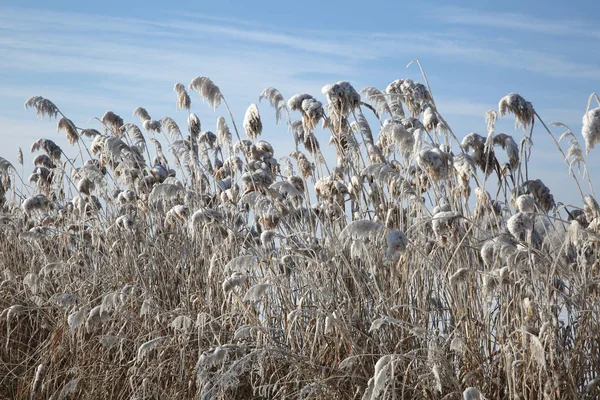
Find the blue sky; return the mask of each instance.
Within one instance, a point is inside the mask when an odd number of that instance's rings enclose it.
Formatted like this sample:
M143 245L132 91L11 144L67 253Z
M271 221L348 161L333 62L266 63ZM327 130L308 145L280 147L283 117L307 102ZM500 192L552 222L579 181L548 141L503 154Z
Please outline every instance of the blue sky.
M371 85L384 90L388 83L401 77L423 81L416 66L405 66L418 56L426 71L439 109L460 139L470 132L485 134L484 112L496 108L499 98L516 91L530 101L545 121L560 121L570 126L580 139L581 119L591 92L600 92L600 29L597 25L600 5L583 1L578 8L565 1L548 6L548 2L437 2L341 3L309 1L297 2L174 2L169 6L162 2L105 2L100 9L83 2L27 2L27 9L12 1L0 2L0 128L2 143L0 155L15 163L17 147L23 147L29 166L33 157L27 152L32 142L43 136L54 140L65 149L69 147L62 134L56 133L56 121L39 120L33 111L23 110L24 101L34 94L49 98L79 126L97 127L89 120L111 109L129 122L140 122L132 113L137 106L144 106L155 120L169 115L185 127L185 112L175 110L174 82L189 83L195 76L208 76L220 87L240 123L248 104L257 102L263 87L277 87L286 99L297 93L310 93L325 103L320 91L325 84L347 79L358 90ZM537 125L534 135L533 177L545 180L557 198L579 203L565 164L547 134ZM266 103L258 104L264 120L264 138L274 144L278 157L291 151L291 138L284 125L274 125L274 112ZM213 112L192 92L192 111L199 115L204 130L214 130L217 117L225 113L224 108ZM513 117L504 117L496 128L520 139L522 133L514 130ZM588 161L596 187L600 180L597 150L591 152ZM324 146L329 135L319 130L316 135ZM553 129L557 137L564 131Z

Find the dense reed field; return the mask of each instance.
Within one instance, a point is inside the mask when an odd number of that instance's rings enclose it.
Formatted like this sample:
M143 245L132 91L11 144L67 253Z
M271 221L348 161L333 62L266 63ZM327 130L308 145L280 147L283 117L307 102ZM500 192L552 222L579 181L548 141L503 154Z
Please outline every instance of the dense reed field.
M99 129L83 129L47 98L30 97L24 106L45 119L56 120L65 152L49 137L32 143L33 174L24 178L22 152L17 166L0 157L1 190L0 241L0 398L56 399L554 399L597 398L600 366L600 211L586 167L586 155L600 139L600 99L592 93L583 114L581 136L562 124L547 125L529 102L515 92L507 95L485 117L487 132L458 138L444 119L426 83L397 79L382 91L370 86L358 92L346 81L322 88L323 103L307 93L285 99L276 88L266 88L260 96L261 113L275 113L277 122L286 125L297 150L283 155L261 138L262 123L257 104L250 104L242 122L234 116L218 86L205 76L174 87L177 107L188 112L187 126L180 126L171 118L153 119L145 108L136 107L130 122L110 111L97 120ZM538 178L530 159L534 139L555 142L556 158L580 190L580 204L566 205ZM216 123L198 120L191 105L216 109ZM497 118L515 119L512 135L494 131ZM327 135L338 159L326 159L320 149Z

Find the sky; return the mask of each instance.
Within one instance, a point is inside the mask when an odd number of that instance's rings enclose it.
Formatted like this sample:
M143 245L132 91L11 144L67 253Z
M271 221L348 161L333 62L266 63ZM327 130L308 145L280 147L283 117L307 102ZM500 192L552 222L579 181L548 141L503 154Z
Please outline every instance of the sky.
M545 122L559 121L569 126L581 141L582 118L591 92L600 92L600 31L596 16L600 14L600 4L586 1L575 7L569 2L470 2L333 2L229 1L207 2L105 2L101 3L29 1L25 3L1 0L0 11L0 156L16 164L18 146L25 152L26 176L33 168L29 148L37 138L51 138L65 150L69 147L63 133L56 133L56 121L40 120L34 111L22 107L28 97L38 94L53 101L78 127L100 127L93 119L111 109L127 122L140 123L132 114L135 107L144 106L155 120L169 115L185 128L186 112L177 109L173 86L177 81L186 85L197 76L211 77L231 106L239 126L250 103L257 103L264 123L263 138L274 145L277 158L286 155L294 146L285 125L275 125L273 108L258 99L263 88L276 87L286 99L297 93L309 93L325 103L322 86L339 81L348 81L358 90L371 85L383 90L394 79L409 78L423 82L418 66L406 64L418 57L425 70L438 108L460 140L470 132L486 135L485 113L509 92L517 92L530 101ZM549 186L557 200L581 204L567 168L557 148L539 123L535 125L531 178L540 178ZM192 110L201 118L203 130L215 130L216 118L227 113L222 107L214 111L201 101L196 92L191 92ZM512 115L500 119L496 130L521 138L523 133L515 129ZM593 183L600 188L598 148L587 157ZM315 132L324 148L329 136L323 130ZM557 138L565 129L551 127Z

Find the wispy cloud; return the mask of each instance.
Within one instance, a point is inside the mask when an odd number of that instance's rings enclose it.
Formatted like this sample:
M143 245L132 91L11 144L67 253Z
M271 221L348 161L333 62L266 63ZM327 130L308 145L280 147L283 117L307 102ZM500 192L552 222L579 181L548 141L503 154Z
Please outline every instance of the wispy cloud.
M427 14L441 21L452 24L476 26L484 26L490 28L499 28L544 34L556 36L563 35L572 35L600 39L600 32L594 27L588 25L581 21L575 20L556 20L544 19L529 15L514 13L491 12L462 7L448 6L431 9Z

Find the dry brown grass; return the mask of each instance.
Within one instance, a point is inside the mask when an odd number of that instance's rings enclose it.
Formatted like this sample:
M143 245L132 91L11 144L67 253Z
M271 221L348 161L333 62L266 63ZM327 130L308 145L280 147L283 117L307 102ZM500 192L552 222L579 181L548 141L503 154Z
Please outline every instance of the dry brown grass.
M170 117L154 121L141 106L134 113L143 120L142 130L109 111L102 117L103 131L79 128L50 101L36 96L26 102L42 116L56 117L80 157L72 162L55 142L39 139L31 150L45 154L26 186L11 164L0 158L2 207L0 245L0 387L4 397L40 399L79 398L102 399L156 398L323 399L553 399L596 398L600 372L599 265L600 209L593 196L582 193L581 208L559 206L528 162L532 134L526 131L522 139L494 133L495 113L488 114L488 137L471 135L460 143L442 117L427 87L407 79L394 81L385 92L366 87L366 104L347 81L323 87L329 103L325 106L309 95L296 95L288 104L278 90L269 87L261 94L275 109L278 122L283 114L296 138L297 152L277 160L271 144L257 139L263 126L256 105L252 105L242 126L250 138L242 141L233 118L230 124L238 140L235 144L226 121L219 117L216 134L201 131L199 118L190 113L187 136ZM501 99L499 114L515 113L518 125L528 131L539 118L532 105L515 93ZM189 86L214 108L228 104L210 78L198 77ZM335 167L325 164L319 148L320 122L337 152ZM579 186L573 163L586 165L578 142L571 132L570 150L562 154ZM183 85L175 85L178 107L190 111L191 101ZM173 154L165 156L160 141L166 144ZM483 187L499 187L495 195ZM588 150L595 143L586 136Z

